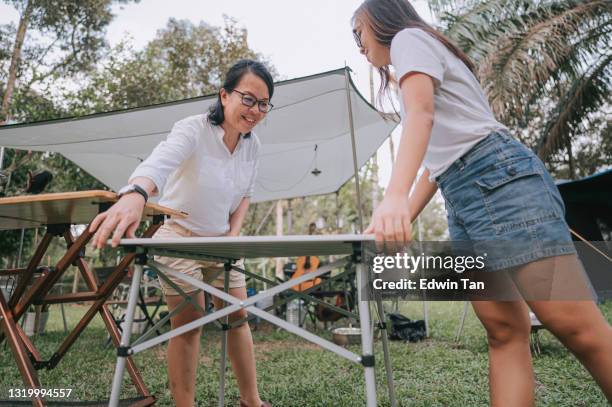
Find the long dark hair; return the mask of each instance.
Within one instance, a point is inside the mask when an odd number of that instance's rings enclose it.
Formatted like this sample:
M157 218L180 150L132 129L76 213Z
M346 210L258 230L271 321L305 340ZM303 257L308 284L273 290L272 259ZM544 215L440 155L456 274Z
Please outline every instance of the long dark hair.
M390 48L392 40L397 33L406 28L419 28L438 40L451 52L459 58L468 68L474 75L476 70L474 65L467 55L456 46L449 39L425 22L418 14L408 0L365 0L358 8L353 15L352 21L354 26L355 19L361 17L365 17L366 22L372 30L377 41L384 46ZM387 89L391 80L391 74L388 66L384 66L378 69L381 78L381 82L378 95L379 99L383 96Z
M242 59L235 63L227 72L225 78L222 88L228 92L234 89L238 84L244 75L248 73L252 73L256 75L264 81L268 89L270 99L273 97L274 85L273 79L267 68L261 63L257 61L248 59ZM221 100L221 95L219 90L217 101L209 109L208 119L211 124L219 126L225 121L223 106Z

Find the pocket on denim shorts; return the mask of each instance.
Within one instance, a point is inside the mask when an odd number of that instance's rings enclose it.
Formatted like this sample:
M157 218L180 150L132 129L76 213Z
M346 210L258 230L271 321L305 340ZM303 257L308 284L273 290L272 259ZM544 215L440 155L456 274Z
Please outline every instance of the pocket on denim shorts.
M480 176L476 181L483 198L486 209L497 235L508 233L520 229L524 229L546 221L559 219L561 215L553 203L551 193L548 186L543 177L543 169L538 164L535 157L526 155L521 157L503 161L497 164L493 169Z

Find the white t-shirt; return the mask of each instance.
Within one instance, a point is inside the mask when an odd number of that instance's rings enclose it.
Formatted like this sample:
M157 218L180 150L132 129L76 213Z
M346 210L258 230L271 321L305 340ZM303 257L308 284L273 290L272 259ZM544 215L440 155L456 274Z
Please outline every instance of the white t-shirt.
M495 119L483 90L475 77L460 59L451 52L438 40L425 31L417 28L407 28L397 33L391 43L390 53L392 66L399 81L405 74L412 72L425 73L434 79L434 122L428 147L424 159L424 165L430 172L430 180L433 181L447 169L450 165L491 132L507 128ZM402 97L400 97L400 105L402 120L406 117Z
M256 135L252 131L250 137L242 136L232 154L223 141L224 131L222 127L213 125L207 120L207 113L188 117L175 123L166 140L157 145L149 157L139 165L130 177L130 181L137 177L147 177L155 184L161 196L158 204L189 213L186 219L172 220L201 236L217 236L229 232L229 217L238 207L243 197L251 197L254 189L260 143Z

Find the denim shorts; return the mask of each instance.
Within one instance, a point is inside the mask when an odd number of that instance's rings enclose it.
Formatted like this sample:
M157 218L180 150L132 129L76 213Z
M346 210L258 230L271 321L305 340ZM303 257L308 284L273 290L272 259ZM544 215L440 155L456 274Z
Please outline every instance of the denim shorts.
M541 161L532 151L503 131L498 131L490 134L450 166L436 181L445 201L451 241L470 241L476 251L486 251L488 257L487 270L501 270L523 265L542 258L576 253L565 218L565 207L557 187Z

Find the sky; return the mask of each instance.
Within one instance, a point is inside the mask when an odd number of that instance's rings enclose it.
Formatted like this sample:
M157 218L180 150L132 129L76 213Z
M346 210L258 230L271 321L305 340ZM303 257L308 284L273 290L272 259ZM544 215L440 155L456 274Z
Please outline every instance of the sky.
M131 37L133 45L138 49L144 47L155 35L157 30L165 27L169 18L187 19L197 24L201 21L222 27L225 15L237 19L238 25L247 29L249 47L269 59L283 79L290 79L314 74L343 67L347 64L353 71L353 79L360 92L369 100L370 96L369 79L369 64L358 51L352 35L350 20L355 9L361 4L362 0L264 0L256 1L234 0L215 1L191 0L142 0L138 3L112 6L115 17L108 28L106 37L112 46L127 37ZM380 168L379 177L381 185L386 185L390 175L390 156L388 142L379 149L378 160ZM12 21L17 24L19 16L15 9L1 2L0 7L0 25ZM411 1L424 20L432 21L426 0ZM394 134L396 149L398 142L398 134Z

